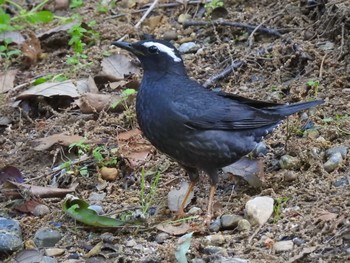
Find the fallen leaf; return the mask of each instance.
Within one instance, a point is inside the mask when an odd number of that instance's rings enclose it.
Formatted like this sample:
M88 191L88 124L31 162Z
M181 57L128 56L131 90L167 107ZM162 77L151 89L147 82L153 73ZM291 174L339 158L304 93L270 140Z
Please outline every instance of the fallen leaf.
M37 262L45 262L44 257L39 250L35 249L25 249L16 254L12 262L30 263Z
M11 181L20 183L24 182L24 180L21 172L20 171L20 170L13 166L6 166L1 169L0 170L0 185L6 182L7 181Z
M87 253L85 255L86 258L90 258L90 257L98 255L100 253L103 246L103 241L101 241L98 243Z
M44 32L37 35L37 36L40 40L44 40L49 37L57 33L62 32L66 32L74 26L78 24L78 22L74 21L66 24L64 24L59 26Z
M43 138L34 140L32 144L36 145L33 149L36 151L43 151L48 149L51 147L55 144L59 144L65 146L69 146L70 144L78 142L83 140L84 138L80 136L76 135L75 135L56 134Z
M178 226L174 226L173 224L166 223L162 223L157 225L156 224L156 228L161 231L165 232L172 235L182 235L186 233L191 229L189 224L185 223L182 223L182 224Z
M21 45L21 49L23 56L23 63L28 67L37 63L38 59L39 60L42 53L40 41L32 31L28 31L28 39L24 42Z
M133 63L128 56L120 54L117 54L103 59L101 63L102 69L102 75L107 75L111 77L111 79L114 79L115 81L124 79L126 75L127 76L131 74L135 74L139 75L140 73L140 68Z
M229 173L235 176L238 176L248 182L250 186L257 187L261 187L263 184L261 180L258 175L262 173L263 173L263 167L261 162L260 164L260 160L253 160L246 157L243 157L243 158L232 164L228 166L222 168L223 173Z
M181 184L180 189L172 189L168 194L168 208L172 211L178 211L182 202L185 197L186 194L189 187L189 186L188 182L184 181ZM185 207L189 204L194 196L193 190L189 196L185 205Z
M177 243L179 243L178 244L175 251L175 256L178 262L181 263L187 263L188 261L186 257L186 255L190 247L192 238L193 232L191 232L180 237Z
M78 184L76 184L67 189L58 188L50 187L43 187L39 186L20 183L10 182L9 181L4 184L0 190L3 195L9 198L20 198L25 195L28 195L28 192L30 195L37 196L42 198L63 197L65 196L69 193L71 193L75 191Z
M88 93L83 93L79 99L75 100L75 104L79 107L81 112L84 113L96 113L100 112L104 110L110 109L113 102L121 99L121 97L117 95L102 94ZM123 103L119 103L113 110L118 112L119 111L123 111L125 108Z
M1 72L0 73L0 93L4 93L10 90L14 87L14 83L15 77L17 73L17 70L7 70L9 71Z
M37 201L30 199L31 200L26 200L26 201L20 204L15 206L15 209L21 212L26 213L32 213L36 206L40 205L42 204Z
M136 128L137 129L134 129L121 133L118 134L117 139L120 141L127 141L131 139L132 137L136 136L140 136L142 139L142 134L141 130L140 130Z
M321 210L320 212L319 210L318 216L316 218L316 222L319 221L324 221L322 222L331 221L337 218L338 214L333 213L326 211Z
M12 43L19 45L23 43L25 40L25 39L21 33L17 31L9 31L1 33L0 34L0 42L2 42L6 39L11 39L12 41Z

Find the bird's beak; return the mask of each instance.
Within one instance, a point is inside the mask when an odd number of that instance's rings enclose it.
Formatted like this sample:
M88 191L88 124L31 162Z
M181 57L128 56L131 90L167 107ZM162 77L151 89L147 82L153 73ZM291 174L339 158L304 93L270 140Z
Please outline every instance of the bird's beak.
M118 47L126 50L131 52L136 55L140 55L142 56L144 55L143 52L134 47L131 43L120 41L113 41L111 44Z

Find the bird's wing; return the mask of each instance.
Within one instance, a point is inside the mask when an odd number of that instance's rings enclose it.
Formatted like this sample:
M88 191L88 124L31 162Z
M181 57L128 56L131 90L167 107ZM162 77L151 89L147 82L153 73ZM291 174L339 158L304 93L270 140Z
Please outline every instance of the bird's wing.
M239 130L260 128L266 126L270 126L278 123L284 117L276 114L258 109L242 103L219 97L214 98L209 96L203 103L196 101L189 102L185 100L176 102L176 111L182 115L186 126L194 129L217 130ZM212 96L216 96L213 93Z

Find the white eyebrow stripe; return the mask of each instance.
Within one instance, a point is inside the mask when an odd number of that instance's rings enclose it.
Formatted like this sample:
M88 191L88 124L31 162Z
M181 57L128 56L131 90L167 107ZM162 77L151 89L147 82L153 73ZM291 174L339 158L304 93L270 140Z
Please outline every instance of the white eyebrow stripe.
M156 46L160 51L165 53L171 57L172 57L175 62L179 62L182 61L180 57L176 56L176 55L173 48L170 48L165 45L161 44L162 43L152 42L144 42L143 44L145 47Z

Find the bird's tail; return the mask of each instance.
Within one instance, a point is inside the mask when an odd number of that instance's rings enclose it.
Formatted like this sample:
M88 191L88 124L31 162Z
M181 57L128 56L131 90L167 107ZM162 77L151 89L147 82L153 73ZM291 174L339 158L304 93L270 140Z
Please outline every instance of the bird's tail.
M313 100L315 101L302 102L288 105L284 105L267 108L263 109L269 111L271 111L270 110L281 115L282 116L288 116L300 111L308 109L316 106L325 102L322 100Z

